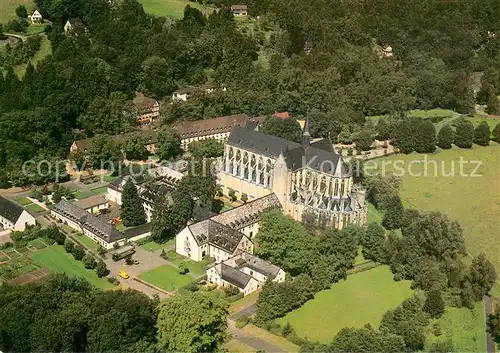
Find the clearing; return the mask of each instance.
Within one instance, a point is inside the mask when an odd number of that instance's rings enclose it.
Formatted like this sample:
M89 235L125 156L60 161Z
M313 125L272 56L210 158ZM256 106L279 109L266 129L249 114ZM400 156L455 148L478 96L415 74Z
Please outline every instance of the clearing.
M188 284L195 279L188 274L183 275L179 274L179 270L169 265L163 265L147 272L140 274L139 278L143 280L167 291L172 292Z
M142 4L145 11L156 16L170 17L175 18L183 18L184 10L187 5L200 10L205 13L209 13L215 10L214 8L207 7L196 2L192 2L187 0L138 0L138 2Z
M32 254L32 257L36 264L42 267L47 267L53 272L62 272L74 277L82 277L90 283L95 286L102 289L110 288L114 287L104 278L98 278L95 271L86 269L81 261L76 261L71 255L67 253L61 245L53 245L38 251Z
M16 15L15 10L19 5L24 5L28 11L28 13L33 9L34 5L32 0L0 0L0 23L4 24L13 19L17 19Z
M411 207L423 211L440 211L447 214L452 220L458 220L463 229L466 246L472 255L477 256L480 252L484 252L500 274L500 242L498 242L499 229L498 216L500 212L500 179L498 175L500 168L500 145L492 142L490 146L484 147L474 145L472 149L461 149L454 147L450 150L444 150L437 154L427 155L413 153L408 155L401 154L374 160L369 163L375 163L380 167L385 166L386 172L392 172L395 160L404 162L405 168L400 195L406 207ZM460 173L460 159L471 162L463 166L464 173ZM476 172L477 176L470 176L477 164L474 160L482 163ZM454 175L444 176L451 173L453 165L455 170ZM435 174L434 160L438 167ZM424 164L423 159L427 158L428 162ZM427 176L423 175L427 167ZM412 175L407 171L411 168Z
M277 320L283 327L288 321L299 336L329 344L335 335L344 327L353 327L360 328L368 323L375 327L379 326L382 316L387 310L395 308L405 299L411 297L413 292L410 288L410 281L404 281L394 282L392 274L387 266L381 266L370 270L348 276L346 281L333 284L331 289L325 290L317 293L314 299L309 301L300 308Z
M40 49L38 50L30 61L35 68L36 68L39 62L40 62L48 56L52 54L52 47L50 41L45 34L38 34L42 37ZM24 75L25 71L26 71L27 63L15 66L14 70L17 76L21 79Z

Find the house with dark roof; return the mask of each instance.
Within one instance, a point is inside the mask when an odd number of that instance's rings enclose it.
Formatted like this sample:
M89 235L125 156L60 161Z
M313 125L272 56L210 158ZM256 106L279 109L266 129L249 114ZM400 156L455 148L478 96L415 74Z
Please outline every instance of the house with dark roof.
M249 126L254 126L249 123L259 124L263 122L263 118L260 117L252 118L245 114L237 114L233 115L194 121L185 121L177 124L174 127L181 136L181 148L187 152L190 143L196 141L210 139L214 139L220 142L226 142L231 131L236 126L245 126L249 124Z
M108 222L92 214L72 203L63 199L52 208L51 212L51 216L58 221L67 225L81 233L107 249L113 248L115 242L122 245L130 241L136 241L151 235L151 229L150 225L145 225L126 230L124 233L120 232Z
M234 193L238 198L245 194L249 201L274 193L282 207L284 213L299 221L305 220L326 226L331 226L342 229L347 223L364 224L367 218L367 206L364 188L354 184L351 171L334 149L329 138L313 140L309 132L309 120L306 119L301 143L286 140L279 137L265 134L254 128L235 126L230 133L225 149L219 180L225 194Z
M29 212L19 205L7 199L0 195L0 230L24 231L27 225L35 225L36 223L35 217L29 213Z
M136 121L141 126L148 126L159 121L160 115L160 103L156 100L150 97L145 96L143 93L136 92L133 102L137 110L138 114Z
M219 286L236 286L240 291L246 295L256 290L264 284L268 279L277 282L281 282L285 281L285 272L279 267L250 253L242 252L220 263L217 263L206 270L208 281Z
M248 9L247 5L241 4L231 5L231 12L232 12L234 16L247 16L248 14Z

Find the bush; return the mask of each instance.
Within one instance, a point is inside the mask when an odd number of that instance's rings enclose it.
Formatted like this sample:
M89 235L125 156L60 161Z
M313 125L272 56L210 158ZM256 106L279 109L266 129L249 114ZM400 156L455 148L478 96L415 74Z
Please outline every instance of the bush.
M104 256L106 253L107 252L105 248L100 244L99 244L97 248L97 251L100 256Z
M228 286L223 286L223 290L227 298L228 297L234 296L240 293L239 289L234 286L230 285Z
M246 193L242 193L241 198L241 199L245 204L248 200L248 195Z
M233 295L231 296L226 298L227 301L231 303L243 298L244 297L244 293L242 292L237 293L239 294Z
M230 189L232 190L229 190L228 195L231 201L233 202L237 200L237 198L234 190Z
M461 148L471 148L473 143L474 135L474 128L472 123L462 118L458 123L456 127L455 141L455 145Z
M194 282L189 283L188 285L184 286L184 290L185 289L191 292L195 292L199 290L199 289L198 285Z
M76 244L73 248L72 254L74 258L74 259L79 261L82 260L85 255L85 251L81 246L77 245Z
M165 253L165 249L162 249L162 251L160 255L161 258L165 260L168 260L168 256L166 252Z
M93 269L96 267L97 263L95 259L91 254L87 253L82 259L82 263L83 262L86 269Z
M126 265L133 265L135 263L133 259L132 260L132 255L130 255L126 257L125 260Z
M189 270L185 262L184 261L180 263L178 267L179 267L179 274L183 275L188 273L189 271Z
M106 265L103 261L98 261L100 262L96 265L95 270L98 277L101 278L107 276L110 272Z
M115 277L112 276L107 278L108 282L116 286L118 286L120 284L119 280Z
M73 242L68 239L67 238L64 244L65 251L68 253L72 253L75 245Z
M474 136L474 143L475 143L481 146L487 146L489 145L490 135L490 131L488 123L486 121L482 121L475 129Z

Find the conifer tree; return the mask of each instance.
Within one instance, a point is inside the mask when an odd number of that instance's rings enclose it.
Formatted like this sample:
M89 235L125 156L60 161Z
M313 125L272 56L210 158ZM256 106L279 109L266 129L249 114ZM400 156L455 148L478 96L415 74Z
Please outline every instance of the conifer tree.
M475 143L481 146L487 146L489 145L490 135L490 131L488 123L486 121L482 121L475 129L474 139L474 143Z
M421 153L431 153L435 151L436 145L436 130L434 124L430 121L422 121L419 125L417 131L415 132L417 135L415 143L415 148L416 152Z
M500 104L498 98L495 94L493 90L491 90L488 95L488 99L486 108L486 112L489 114L500 114Z
M452 127L448 124L441 128L438 134L437 139L438 139L437 144L440 148L445 149L450 149L452 146L454 139L454 133Z
M431 315L431 317L435 318L440 317L444 312L445 306L440 290L434 289L427 293L427 296L423 308L423 310Z
M455 141L455 145L461 148L471 148L473 143L474 135L474 128L471 122L464 119L461 119L458 123L456 128Z
M389 230L393 229L397 229L401 227L404 214L404 208L402 204L401 200L399 196L393 196L388 200L385 211L382 221L382 226Z
M130 178L126 183L123 189L122 197L122 201L121 216L123 220L125 226L135 226L143 224L146 222L145 212L138 194L137 188Z
M492 132L493 140L497 142L498 143L500 143L500 123L498 123L495 127Z

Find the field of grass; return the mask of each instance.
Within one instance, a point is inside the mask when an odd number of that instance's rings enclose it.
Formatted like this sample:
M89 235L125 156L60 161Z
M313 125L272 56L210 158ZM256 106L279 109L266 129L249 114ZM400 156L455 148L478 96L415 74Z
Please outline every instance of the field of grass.
M188 274L184 275L179 274L177 269L169 265L164 265L150 271L140 274L139 278L158 287L170 292L178 289L188 284L193 281L193 277Z
M299 337L305 337L325 343L330 343L339 330L345 327L355 327L360 328L369 323L374 327L378 327L383 314L388 310L396 307L405 299L411 296L410 281L395 282L388 266L381 266L371 270L351 275L343 282L333 284L332 288L317 293L315 298L309 301L300 308L290 313L277 321L283 326L289 321Z
M429 346L435 342L446 340L451 340L456 352L486 352L485 333L486 329L484 319L484 304L482 301L475 304L474 309L470 310L466 308L446 308L444 315L438 320L434 320L439 324L442 334L438 337L431 333L427 335L426 345Z
M39 34L42 38L41 45L40 49L35 53L34 57L30 60L35 69L39 62L40 62L48 56L52 54L52 48L51 43L45 34ZM14 70L16 74L19 78L23 77L26 70L27 64L23 64L16 66Z
M467 249L475 256L484 252L500 274L500 243L498 239L498 216L500 212L500 145L493 143L488 147L482 147L475 145L471 150L455 148L432 155L427 155L428 160L437 162L438 168L436 177L433 163L427 163L427 176L424 176L425 164L416 161L422 161L425 156L421 154L399 155L392 156L372 161L382 167L385 163L385 169L389 172L393 170L393 166L388 162L403 161L408 172L409 163L414 162L411 166L412 176L407 173L402 177L402 187L400 195L406 207L412 207L424 211L440 211L447 214L451 219L458 220L463 229ZM476 173L477 177L469 176L475 167L475 163L464 164L463 169L464 173L460 173L460 161L461 157L465 161L478 161L482 163ZM451 173L452 164L455 169L455 176L443 176L442 169L447 174Z
M236 339L232 339L224 344L223 347L227 352L245 353L249 353L254 352L256 350L249 346L244 344Z
M154 252L156 252L162 249L169 247L175 247L175 238L173 238L168 241L164 243L160 244L153 241L150 241L144 244L140 245L141 248L147 251Z
M107 186L103 186L101 187L96 188L92 189L91 188L91 192L98 195L99 194L103 194L107 192Z
M368 204L368 223L381 223L383 216L375 207L373 204L369 203Z
M44 212L45 210L45 209L38 205L34 203L25 206L25 208L32 212L39 213Z
M33 254L32 257L36 264L42 267L46 267L53 272L63 272L71 276L78 277L82 277L96 287L104 289L113 287L106 279L98 278L95 271L86 269L81 261L76 261L72 256L65 252L64 248L58 245L54 245L38 251Z
M88 237L84 235L78 235L74 237L77 240L81 243L87 247L92 250L97 251L98 245L98 243L97 243Z
M196 8L204 12L209 13L215 9L213 9L202 5L198 3L185 0L138 0L143 6L145 11L152 14L156 16L170 17L175 18L183 18L184 8L188 5L194 8Z
M169 251L167 252L168 258L168 260L178 266L182 263L186 265L190 272L193 277L198 277L203 276L204 272L205 274L205 269L203 268L203 264L205 264L201 261L199 262L191 260L190 260L181 255L178 254L174 251Z
M16 15L15 10L19 5L25 5L29 13L33 9L34 5L32 0L0 0L0 23L6 23L10 20L17 19Z
M299 347L287 340L283 337L275 335L265 330L255 326L251 324L247 324L242 330L248 334L266 341L285 352L290 353L299 351Z
M26 197L19 197L21 198L16 198L13 200L19 204L19 205L24 206L28 205L32 203L32 201Z

